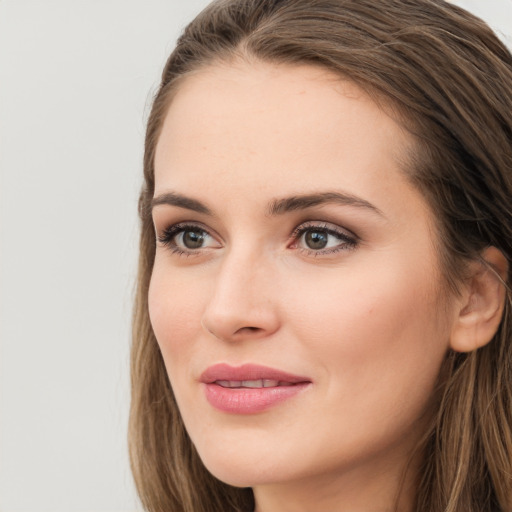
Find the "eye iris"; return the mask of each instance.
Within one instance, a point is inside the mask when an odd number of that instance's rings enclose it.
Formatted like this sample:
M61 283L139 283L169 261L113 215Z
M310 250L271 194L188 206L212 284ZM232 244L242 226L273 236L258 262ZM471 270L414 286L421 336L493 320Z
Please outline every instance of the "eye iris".
M322 249L326 247L328 242L328 234L323 231L308 231L305 235L305 242L307 246L311 249Z
M185 231L183 234L183 243L186 248L191 249L195 249L199 248L203 245L204 241L204 233L197 231Z

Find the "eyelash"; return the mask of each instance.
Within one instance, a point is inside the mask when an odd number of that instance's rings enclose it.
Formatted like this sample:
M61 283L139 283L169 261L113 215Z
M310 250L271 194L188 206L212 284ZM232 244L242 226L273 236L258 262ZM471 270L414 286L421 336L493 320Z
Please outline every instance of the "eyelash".
M304 248L296 248L306 254L316 256L329 255L348 250L353 249L357 246L359 240L355 235L334 225L320 222L309 221L298 226L292 233L293 244L299 243L302 237L308 232L312 232L316 231L325 233L338 239L339 243L334 247L324 249L316 250Z
M294 229L291 236L293 248L307 255L320 256L334 254L338 252L354 249L358 244L359 240L355 235L339 228L334 225L321 222L309 221L300 225ZM177 245L175 240L177 236L188 231L199 233L213 238L209 231L198 224L186 223L179 223L167 227L158 238L159 242L170 249L172 253L181 256L194 256L199 254L201 248L195 249L185 249ZM315 230L337 238L340 242L334 247L316 250L296 246L307 232L314 232Z
M179 223L167 227L159 237L158 235L158 241L163 245L169 248L173 254L176 254L180 256L192 256L198 254L198 250L187 250L180 247L176 244L175 239L179 234L189 231L196 232L200 232L209 236L212 236L202 226L197 224Z

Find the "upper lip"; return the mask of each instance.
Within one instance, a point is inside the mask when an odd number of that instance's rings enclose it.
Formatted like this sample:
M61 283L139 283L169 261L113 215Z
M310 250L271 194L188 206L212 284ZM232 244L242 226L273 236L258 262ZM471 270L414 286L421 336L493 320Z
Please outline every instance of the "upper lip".
M295 375L276 369L260 365L252 364L246 364L235 367L221 362L221 364L216 364L206 369L200 376L200 381L207 384L219 381L241 381L272 380L294 384L308 382L312 381L306 377Z

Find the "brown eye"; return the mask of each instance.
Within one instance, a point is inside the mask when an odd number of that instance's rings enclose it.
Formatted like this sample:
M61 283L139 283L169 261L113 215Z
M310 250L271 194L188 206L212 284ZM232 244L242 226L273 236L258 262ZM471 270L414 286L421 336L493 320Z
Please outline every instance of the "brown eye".
M199 231L186 230L181 233L182 243L185 248L190 249L198 249L202 247L205 241L205 232Z
M319 250L323 249L327 246L328 242L328 233L324 231L320 230L310 230L305 233L304 238L304 242L306 246L310 249L315 250Z

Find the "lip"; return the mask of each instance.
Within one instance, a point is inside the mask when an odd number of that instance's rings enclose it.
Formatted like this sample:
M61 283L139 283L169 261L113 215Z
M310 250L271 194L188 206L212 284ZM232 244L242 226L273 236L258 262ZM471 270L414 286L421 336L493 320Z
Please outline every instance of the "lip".
M215 408L223 412L238 414L254 414L265 410L293 397L310 386L312 382L309 378L292 374L276 369L260 365L248 364L236 367L224 363L214 365L205 370L200 377L200 381L204 386L204 392L209 403ZM243 387L247 385L251 387Z

